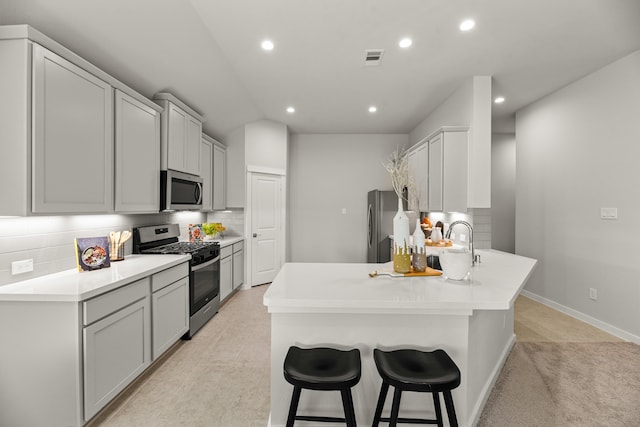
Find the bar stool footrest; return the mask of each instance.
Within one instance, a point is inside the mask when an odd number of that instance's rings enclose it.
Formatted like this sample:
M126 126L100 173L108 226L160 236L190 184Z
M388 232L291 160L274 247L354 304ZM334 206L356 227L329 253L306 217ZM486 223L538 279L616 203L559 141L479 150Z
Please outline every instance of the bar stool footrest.
M312 416L300 415L296 415L295 418L296 420L305 421L329 422L339 422L344 423L346 422L345 418L334 417L320 416Z
M400 416L397 420L397 423L414 424L438 424L438 420L430 419L407 418L400 418ZM388 417L381 417L380 420L382 422L389 422L392 420Z

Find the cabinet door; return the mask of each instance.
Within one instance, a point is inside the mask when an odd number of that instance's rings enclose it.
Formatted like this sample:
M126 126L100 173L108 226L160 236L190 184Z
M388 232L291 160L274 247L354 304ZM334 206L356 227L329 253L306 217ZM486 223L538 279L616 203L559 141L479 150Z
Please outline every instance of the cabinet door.
M442 211L443 207L443 163L442 159L443 155L443 141L442 134L439 134L429 141L428 158L428 174L429 178L428 183L428 205L430 211Z
M155 110L119 90L115 90L115 212L130 213L155 213L159 212L160 164L160 114Z
M428 150L428 146L426 143L421 147L420 147L417 153L416 152L418 169L420 172L417 177L418 197L419 204L418 209L421 212L425 212L429 210L428 197L428 175L429 171Z
M200 151L202 135L202 126L200 121L187 114L187 132L186 137L185 172L191 174L200 176Z
M83 329L84 353L84 416L87 421L138 376L150 364L151 352L150 305L148 296Z
M212 210L213 188L212 170L213 162L213 144L202 138L200 148L200 176L203 180L202 187L203 185L202 209L200 210L207 211Z
M217 210L221 210L226 209L226 182L225 184L226 176L226 150L218 145L214 144L213 149L213 198L212 209Z
M428 148L426 142L413 149L409 154L409 172L412 183L410 187L408 208L413 211L424 212L428 210L428 202L427 198L428 190Z
M44 48L34 44L33 55L33 129L32 212L37 213L104 213L113 211L113 93L110 85Z
M468 133L464 131L443 132L443 185L442 189L443 199L443 209L447 212L467 212L468 176Z
M223 300L230 294L233 289L233 265L232 267L233 258L232 256L228 256L221 259L220 264L220 292L221 300Z
M233 290L239 287L243 284L244 280L244 250L237 251L233 255Z
M166 113L168 117L168 126L167 130L168 134L168 145L167 168L188 173L186 169L186 156L187 144L186 139L187 131L188 115L180 108L168 102L168 112Z
M186 277L152 294L153 351L153 361L161 355L178 340L183 334L189 330L189 278Z

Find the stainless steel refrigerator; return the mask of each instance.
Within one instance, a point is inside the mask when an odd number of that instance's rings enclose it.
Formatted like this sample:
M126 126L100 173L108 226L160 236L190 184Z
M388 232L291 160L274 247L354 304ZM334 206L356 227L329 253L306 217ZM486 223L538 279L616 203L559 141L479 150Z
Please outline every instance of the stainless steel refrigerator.
M394 191L373 190L368 192L368 210L367 215L368 221L367 244L367 263L381 263L391 261L391 241L389 236L393 234L393 219L398 209L398 197Z

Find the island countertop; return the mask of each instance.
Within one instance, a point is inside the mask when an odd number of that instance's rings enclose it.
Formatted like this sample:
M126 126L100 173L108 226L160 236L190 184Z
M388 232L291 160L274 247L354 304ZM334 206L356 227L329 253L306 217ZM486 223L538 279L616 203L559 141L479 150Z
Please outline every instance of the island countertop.
M476 250L477 254L481 255L481 262L472 268L471 277L462 281L449 280L441 276L427 277L394 277L384 276L368 277L374 271L392 271L392 263L381 264L335 263L287 263L283 267L264 296L264 303L271 313L317 312L322 313L431 313L469 314L474 310L506 310L510 308L535 267L537 260L494 250Z

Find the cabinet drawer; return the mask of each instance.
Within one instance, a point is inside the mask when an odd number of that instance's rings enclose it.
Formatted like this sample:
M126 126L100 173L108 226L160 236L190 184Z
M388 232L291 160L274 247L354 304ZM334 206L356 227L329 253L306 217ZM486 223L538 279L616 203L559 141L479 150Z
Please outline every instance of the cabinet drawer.
M155 292L177 281L182 278L187 277L189 273L189 268L187 262L179 265L165 270L153 275L152 278L152 292Z
M244 244L242 240L241 242L240 242L233 244L233 252L235 253L239 251L243 250Z
M233 249L232 245L228 245L230 246L221 247L220 252L220 257L221 259L226 257L232 255L233 251Z
M83 316L84 326L89 325L126 306L147 296L149 292L150 278L145 278L121 287L108 293L83 302Z

